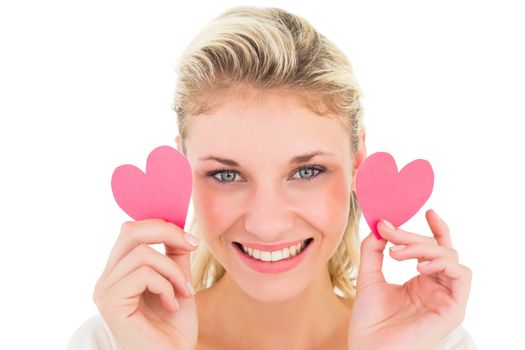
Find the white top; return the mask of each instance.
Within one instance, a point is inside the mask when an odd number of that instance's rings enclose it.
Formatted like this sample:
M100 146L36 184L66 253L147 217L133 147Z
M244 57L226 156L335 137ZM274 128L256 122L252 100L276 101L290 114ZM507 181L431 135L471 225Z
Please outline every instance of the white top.
M108 326L100 315L96 315L85 321L74 333L69 340L66 350L123 350L117 344ZM435 350L478 350L470 334L460 325L438 344Z

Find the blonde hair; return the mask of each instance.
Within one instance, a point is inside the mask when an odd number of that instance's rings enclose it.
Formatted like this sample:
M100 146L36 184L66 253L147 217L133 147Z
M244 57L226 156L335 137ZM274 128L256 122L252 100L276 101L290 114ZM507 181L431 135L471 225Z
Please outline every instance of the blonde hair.
M320 115L332 114L342 116L350 136L351 151L355 154L359 148L360 135L363 130L361 99L362 93L354 77L351 64L346 57L336 46L315 30L311 24L301 17L278 8L264 8L248 6L240 6L228 10L212 20L190 43L176 65L177 81L174 109L176 113L183 153L187 156L185 142L189 138L185 117L211 111L220 94L240 84L249 84L260 89L285 88L303 97L308 108ZM340 290L345 298L354 297L357 268L359 261L359 222L361 214L355 194L352 190L347 225L341 242L328 264L332 286ZM197 291L210 287L224 275L225 269L215 258L205 245L201 244L191 257L192 280ZM200 237L198 225L194 217L188 231Z

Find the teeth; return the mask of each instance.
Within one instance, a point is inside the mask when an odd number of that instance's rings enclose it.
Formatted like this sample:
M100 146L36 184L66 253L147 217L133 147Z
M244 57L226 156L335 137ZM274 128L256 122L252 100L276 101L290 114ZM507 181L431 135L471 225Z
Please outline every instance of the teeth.
M263 261L272 261L272 255L273 253L265 251L261 251L260 259Z
M290 257L290 252L289 248L284 248L282 252L283 252L282 255L283 258L287 258Z
M274 262L293 257L297 255L304 249L305 245L305 241L297 244L283 249L271 252L267 251L264 251L243 246L242 247L245 253L251 256L256 259L269 262L270 261Z

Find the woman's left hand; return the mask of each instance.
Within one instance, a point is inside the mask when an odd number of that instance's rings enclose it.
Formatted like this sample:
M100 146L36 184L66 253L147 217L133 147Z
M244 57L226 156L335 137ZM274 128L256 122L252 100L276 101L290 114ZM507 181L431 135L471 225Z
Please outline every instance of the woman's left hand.
M432 210L428 210L425 215L434 237L424 236L389 227L383 222L378 223L378 229L383 239L379 240L371 233L361 244L361 260L357 282L357 291L351 314L348 338L349 350L372 349L376 350L389 349L418 350L433 349L441 340L462 323L470 290L472 271L467 267L459 263L457 251L453 248L447 224ZM395 260L419 259L417 268L420 274L401 285L387 283L382 272L383 253L388 240L394 244L389 253Z

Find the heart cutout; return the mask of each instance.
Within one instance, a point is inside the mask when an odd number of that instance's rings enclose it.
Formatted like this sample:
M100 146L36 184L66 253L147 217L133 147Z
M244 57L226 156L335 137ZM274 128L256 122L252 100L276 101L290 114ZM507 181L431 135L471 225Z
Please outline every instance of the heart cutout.
M377 239L382 239L377 229L377 225L380 219L386 219L396 227L400 226L414 216L431 195L434 183L434 175L432 167L428 161L423 159L417 159L409 163L398 172L396 163L392 155L386 152L377 152L367 157L358 168L356 176L356 193L361 210L369 226Z
M192 189L192 173L189 162L183 154L170 146L161 146L154 149L148 156L145 173L135 166L128 164L117 167L112 175L111 184L114 197L118 205L131 217L136 220L141 220L153 218L159 218L175 224L184 230Z

